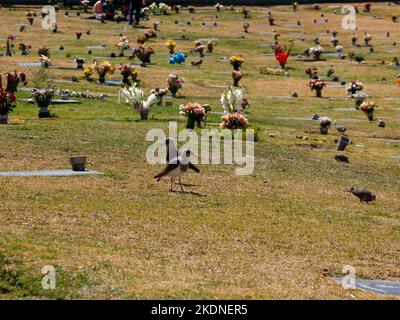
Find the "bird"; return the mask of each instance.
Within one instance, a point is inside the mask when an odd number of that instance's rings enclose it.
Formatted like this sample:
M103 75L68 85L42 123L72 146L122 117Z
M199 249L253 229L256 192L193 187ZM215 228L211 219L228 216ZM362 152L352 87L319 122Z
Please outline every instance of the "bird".
M336 161L340 162L344 162L349 163L349 158L347 156L343 155L336 155L335 158Z
M169 191L174 192L173 188L173 184L176 178L178 178L182 193L183 192L184 192L181 180L181 176L189 169L190 157L192 153L190 150L184 150L180 156L173 159L167 165L164 170L155 176L153 177L158 180L159 182L161 178L165 176L170 176L171 178L171 187Z
M178 158L181 154L177 149L174 141L172 138L168 138L165 140L166 150L166 158L167 164L169 164L171 159L172 160ZM189 161L189 169L190 169L198 173L201 171L193 164Z
M192 66L196 66L200 67L201 63L202 65L203 60L201 59L198 61L193 61L191 62Z
M376 200L376 195L375 195L371 192L365 189L356 189L353 187L346 191L351 193L360 199L360 202L368 202L366 203L372 202Z

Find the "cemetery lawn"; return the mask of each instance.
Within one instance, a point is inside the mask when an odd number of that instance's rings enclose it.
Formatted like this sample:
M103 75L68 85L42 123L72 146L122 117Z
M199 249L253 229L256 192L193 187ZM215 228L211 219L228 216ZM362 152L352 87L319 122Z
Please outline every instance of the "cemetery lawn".
M18 62L37 62L36 48L47 44L51 50L52 65L48 70L48 79L65 80L77 75L79 83L55 82L60 88L111 94L106 101L78 99L82 104L50 106L56 118L39 120L37 105L20 102L10 117L10 126L0 125L0 170L36 170L69 168L69 156L84 155L88 157L88 168L105 174L101 176L71 177L0 177L0 298L115 299L356 299L389 298L356 290L345 290L329 278L340 275L344 265L355 266L358 278L400 280L400 114L400 99L389 100L384 97L400 97L394 78L400 71L381 64L400 54L386 47L394 41L400 42L399 26L390 20L393 10L400 10L400 6L374 3L370 15L382 17L372 21L365 12L357 15L359 43L366 29L372 34L375 53L365 54L366 64L358 65L334 58L312 63L297 61L296 54L313 45L312 40L319 33L325 51L334 52L326 29L339 31L338 36L347 53L351 52L351 32L340 28L341 16L325 3L318 12L303 4L295 15L289 6L266 8L251 8L250 31L243 40L242 15L227 10L219 14L218 27L210 27L216 14L214 8L198 8L191 26L185 24L191 17L185 9L180 15L155 16L142 24L150 28L153 20L161 21L159 36L148 43L156 52L149 67L140 69L141 86L147 94L152 88L165 86L165 78L174 70L186 80L180 99L174 99L172 107L155 107L148 121L137 121L139 115L130 105L117 103L118 87L104 86L84 80L81 71L58 68L75 66L74 59L80 55L90 63L94 57L118 53L115 45L122 31L132 43L145 29L131 29L124 23L102 24L76 16L73 9L66 18L61 9L57 16L60 33L41 30L39 6L32 9L39 14L33 25L20 34L18 23L25 23L25 8L19 7L14 11L0 8L0 38L12 33L17 35L16 44L24 42L34 46L29 56L0 57L0 73L16 70L28 73L28 87L33 87L32 77L40 68L18 66ZM157 182L152 177L164 167L146 163L146 132L152 128L168 129L168 120L176 119L182 129L186 122L178 113L179 104L189 102L209 103L215 112L223 112L219 100L223 88L216 88L209 85L230 85L232 68L226 58L240 53L245 59L243 84L251 105L247 113L250 123L260 128L260 139L255 145L255 171L249 176L236 176L232 165L199 165L201 172L184 175L185 189L202 195L170 193L168 180ZM340 79L347 82L356 79L363 81L368 94L379 106L376 116L388 125L383 129L366 120L366 115L355 109L352 101L330 100L326 97L346 97L345 88L325 88L321 100L309 89L305 69L315 65L323 76L332 64ZM265 16L272 9L282 40L306 38L305 42L296 41L288 63L289 77L260 75L258 69L264 66L277 67L270 47L260 45L272 43L272 28ZM184 65L169 65L166 39L184 34L190 41L177 41L177 50L188 52L197 38L219 38L215 52L206 56L200 69L189 64L198 58L191 53ZM317 122L276 118L304 117L310 119L312 114L325 115L348 127L348 133L353 142L345 153L350 159L349 165L334 161L338 133L333 127L327 136L319 135ZM57 273L56 291L41 289L42 268L45 264L55 266ZM377 194L377 202L368 205L346 192L350 187L365 188ZM85 46L106 44L107 48L88 55ZM75 39L76 30L91 30L91 34ZM313 25L313 19L322 20L321 12L330 23ZM111 59L116 65L129 62L126 57ZM17 98L28 98L29 92L18 90ZM212 114L208 122L220 122L220 115ZM297 91L299 98L277 98L272 96L288 96ZM298 21L303 22L301 27L284 26ZM117 71L110 79L120 80ZM295 136L307 136L309 140L301 140ZM386 31L393 33L386 39Z

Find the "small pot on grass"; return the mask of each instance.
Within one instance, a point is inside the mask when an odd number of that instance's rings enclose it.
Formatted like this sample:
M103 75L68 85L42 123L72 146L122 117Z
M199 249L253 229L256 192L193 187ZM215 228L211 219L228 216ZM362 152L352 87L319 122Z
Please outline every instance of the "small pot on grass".
M344 151L346 148L350 143L350 139L348 137L342 136L340 140L339 141L338 148L337 146L337 151Z
M0 115L0 124L8 124L8 114L4 114L6 115Z
M75 171L85 171L86 157L82 156L76 156L74 157L70 157L70 162L72 166L72 170Z

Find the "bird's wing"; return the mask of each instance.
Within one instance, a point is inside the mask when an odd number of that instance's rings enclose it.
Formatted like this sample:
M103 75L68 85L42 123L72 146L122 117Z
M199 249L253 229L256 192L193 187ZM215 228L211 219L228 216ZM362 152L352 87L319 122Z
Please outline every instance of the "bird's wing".
M166 175L170 172L179 167L181 163L180 162L179 158L175 158L177 159L172 159L175 161L172 161L177 163L168 163L164 170L154 177L156 179L160 180L161 178L162 177Z

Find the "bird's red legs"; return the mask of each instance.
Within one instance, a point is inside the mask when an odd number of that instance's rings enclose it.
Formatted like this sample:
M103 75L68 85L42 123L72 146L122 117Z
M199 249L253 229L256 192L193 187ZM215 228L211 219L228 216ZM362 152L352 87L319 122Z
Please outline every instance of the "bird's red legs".
M173 189L173 183L175 179L175 177L171 177L171 188L170 190L172 193Z
M179 181L182 193L184 192L183 187L181 181L181 177L179 177Z

